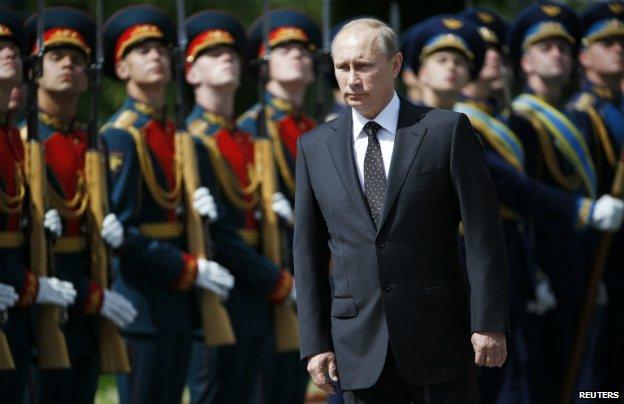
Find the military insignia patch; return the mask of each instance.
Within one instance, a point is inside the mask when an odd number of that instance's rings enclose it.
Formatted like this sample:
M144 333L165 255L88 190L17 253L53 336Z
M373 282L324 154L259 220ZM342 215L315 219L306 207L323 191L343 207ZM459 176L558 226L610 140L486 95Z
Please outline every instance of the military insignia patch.
M443 19L442 21L445 27L449 29L454 30L461 28L463 24L460 20L452 18L446 18L448 19Z
M121 167L123 164L124 155L120 152L111 152L109 155L109 167L112 173L116 173Z
M547 15L551 17L553 17L557 15L561 12L561 8L557 6L551 5L543 5L542 7L541 5L541 10Z

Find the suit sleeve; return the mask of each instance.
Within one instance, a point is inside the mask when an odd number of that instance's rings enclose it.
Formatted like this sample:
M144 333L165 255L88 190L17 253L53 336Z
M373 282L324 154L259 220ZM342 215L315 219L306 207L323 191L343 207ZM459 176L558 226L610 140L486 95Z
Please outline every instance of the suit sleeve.
M165 287L182 290L186 290L191 287L197 272L197 262L195 258L170 243L144 236L139 231L138 215L141 208L142 177L133 139L128 133L122 130L113 128L105 131L103 136L109 155L109 160L118 162L112 167L111 202L111 209L122 223L125 231L124 243L120 249L119 253L132 263L131 267L135 270L140 272L142 276Z
M330 309L331 297L328 268L330 255L328 244L329 237L325 221L317 202L311 184L304 150L302 146L302 140L306 137L301 137L298 141L298 153L296 169L296 191L294 241L294 269L297 288L297 302L300 337L300 354L302 359L314 354L334 350L331 336Z
M466 250L466 264L470 290L472 331L508 331L508 288L506 250L498 200L484 161L482 147L478 137L474 133L467 117L461 113L454 129L450 159L450 172L457 196L463 225Z

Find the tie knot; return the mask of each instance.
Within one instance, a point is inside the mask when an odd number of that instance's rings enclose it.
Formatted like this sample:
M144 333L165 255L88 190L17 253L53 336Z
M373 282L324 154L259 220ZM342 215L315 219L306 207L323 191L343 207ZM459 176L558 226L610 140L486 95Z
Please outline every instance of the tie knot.
M374 121L368 121L363 128L364 132L370 137L371 136L375 136L381 127L379 124Z

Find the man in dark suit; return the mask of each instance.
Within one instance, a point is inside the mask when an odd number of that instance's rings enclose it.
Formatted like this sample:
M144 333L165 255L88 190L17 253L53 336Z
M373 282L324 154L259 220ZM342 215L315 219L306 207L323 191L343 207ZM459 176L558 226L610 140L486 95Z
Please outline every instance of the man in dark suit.
M294 262L298 295L301 353L316 386L332 392L338 380L348 403L478 402L474 365L501 366L506 358L505 333L508 329L507 286L505 248L497 198L483 161L482 148L465 114L415 106L397 96L392 83L401 70L402 58L395 33L383 23L372 19L358 19L344 26L331 45L337 81L350 111L299 138L296 183ZM463 224L466 246L467 272L461 269L456 237L460 220ZM330 289L328 267L331 256L333 285ZM448 35L449 46L459 39Z

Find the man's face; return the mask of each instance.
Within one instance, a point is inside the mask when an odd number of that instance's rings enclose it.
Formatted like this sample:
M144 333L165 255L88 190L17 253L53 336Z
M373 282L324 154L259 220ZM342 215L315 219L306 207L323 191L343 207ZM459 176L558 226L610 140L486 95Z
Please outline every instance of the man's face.
M278 45L271 50L271 57L269 63L269 76L271 80L286 84L299 84L305 86L314 81L314 74L312 54L304 44L297 42L291 42L283 45Z
M21 82L22 76L22 62L19 49L12 41L0 40L0 82L6 83L9 86L16 86Z
M241 65L240 58L235 49L229 46L219 46L204 52L197 58L187 74L187 78L191 84L204 84L210 87L228 87L237 88L240 83Z
M502 82L503 70L503 63L504 63L502 55L498 50L492 47L488 47L485 55L484 64L479 74L479 79L483 81L491 84L496 87L500 87L499 83Z
M394 80L400 72L402 60L402 55L398 53L389 59L378 44L377 29L352 29L340 33L334 42L332 52L336 78L343 97L346 103L366 116L369 111L380 111L394 90Z
M132 81L141 86L164 86L171 80L171 64L169 51L165 44L158 40L149 40L133 47L115 67L118 77L124 81Z
M530 46L525 52L521 61L521 65L523 70L526 75L534 74L546 80L567 79L572 71L573 64L572 49L572 45L564 39L558 38L550 38L539 42Z
M584 69L592 71L600 75L620 75L624 74L624 37L613 37L603 40L594 42L583 50L579 56L580 62Z
M64 47L60 48L54 48L45 52L43 59L43 73L39 83L40 88L49 92L77 96L86 90L88 85L87 66L87 61L85 55L80 51L71 47Z
M423 61L419 70L419 81L423 86L428 87L433 91L445 93L448 92L458 92L470 81L470 65L468 59L460 51L450 49L448 50L440 50L426 57Z

